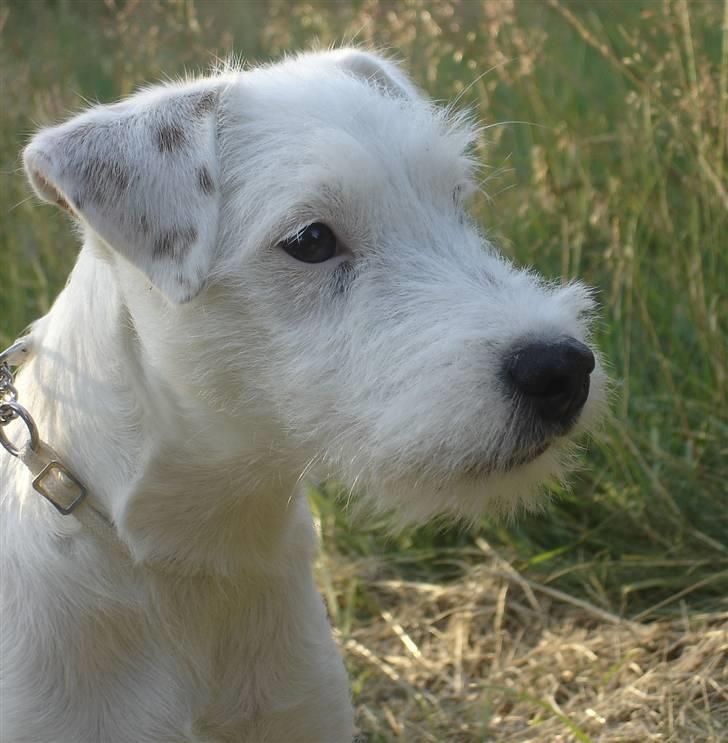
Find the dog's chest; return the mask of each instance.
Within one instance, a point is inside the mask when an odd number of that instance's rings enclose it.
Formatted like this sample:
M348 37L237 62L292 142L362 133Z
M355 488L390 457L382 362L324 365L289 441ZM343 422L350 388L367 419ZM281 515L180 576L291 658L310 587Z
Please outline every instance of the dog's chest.
M335 694L342 709L348 709L345 675L318 595L300 587L251 589L202 578L145 586L136 606L77 596L74 603L48 602L5 617L3 651L6 676L3 682L8 741L32 734L36 740L185 741L265 740L262 730L305 730L309 707L318 708ZM34 708L42 697L46 714L39 718Z
M190 622L185 630L187 649L176 658L182 672L176 678L185 678L193 697L189 702L190 738L196 741L299 741L346 740L351 730L351 714L346 673L332 636L321 599L311 580L292 586L274 586L257 593L254 600L242 601L229 592L218 602L205 590L201 594L209 600L207 611L201 601L195 622Z

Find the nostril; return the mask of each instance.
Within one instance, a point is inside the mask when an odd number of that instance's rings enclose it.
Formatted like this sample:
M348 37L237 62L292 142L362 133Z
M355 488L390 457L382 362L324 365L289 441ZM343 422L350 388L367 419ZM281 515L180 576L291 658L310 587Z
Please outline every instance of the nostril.
M588 347L570 336L551 342L531 342L514 351L509 357L506 364L506 376L513 387L529 401L543 420L568 424L574 419L585 403L589 393L589 376L595 366L594 355Z

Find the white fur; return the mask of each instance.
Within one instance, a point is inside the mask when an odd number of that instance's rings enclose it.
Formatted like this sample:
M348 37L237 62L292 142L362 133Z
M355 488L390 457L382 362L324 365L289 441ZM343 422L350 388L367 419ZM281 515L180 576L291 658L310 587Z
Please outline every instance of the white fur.
M536 483L561 473L562 439L529 464L509 469L505 463L519 450L521 412L504 393L497 377L505 353L522 338L587 337L592 301L582 285L552 286L500 258L470 223L461 202L472 187L468 147L474 135L466 120L433 107L393 64L365 52L344 50L296 57L273 66L152 88L116 105L96 107L65 124L40 132L25 151L26 168L38 194L72 212L81 226L85 243L67 286L48 315L33 325L35 354L18 378L20 401L33 413L43 436L87 485L96 504L111 515L120 540L118 549L99 540L72 517L60 517L31 488L29 475L15 459L0 457L2 508L2 741L14 742L347 741L354 730L346 678L311 571L316 539L300 480L334 475L362 493L362 502L391 513L394 527L441 515L471 518L535 503ZM321 264L302 264L277 245L313 221L330 225L345 248L340 256ZM594 423L601 407L604 383L598 366L578 429Z

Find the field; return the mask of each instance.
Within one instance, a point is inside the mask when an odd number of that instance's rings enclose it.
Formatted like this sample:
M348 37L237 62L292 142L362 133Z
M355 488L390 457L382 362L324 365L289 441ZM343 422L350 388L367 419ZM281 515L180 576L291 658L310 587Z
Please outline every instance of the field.
M379 523L351 522L331 483L310 492L323 537L318 577L352 675L362 741L728 741L728 180L728 2L440 0L322 2L0 1L0 64L4 105L0 127L0 345L8 344L28 322L48 310L74 262L77 241L64 216L29 197L18 154L36 126L61 119L91 101L109 101L131 92L137 84L202 69L233 54L250 63L271 60L290 50L345 41L379 47L404 60L415 81L433 97L473 110L487 126L480 147L482 191L471 208L503 252L551 277L581 278L598 289L602 320L596 337L614 381L611 421L587 449L569 489L552 486L554 500L544 513L467 532L455 527L429 527L388 538Z

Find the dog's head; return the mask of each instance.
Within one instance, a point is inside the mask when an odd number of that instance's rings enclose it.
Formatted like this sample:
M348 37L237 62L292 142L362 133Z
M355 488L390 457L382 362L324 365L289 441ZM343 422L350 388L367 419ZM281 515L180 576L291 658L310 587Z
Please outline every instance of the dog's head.
M37 193L79 217L95 250L113 260L132 318L139 319L145 342L165 378L184 385L185 404L203 397L207 415L219 414L249 438L252 429L282 472L330 474L369 494L371 502L398 513L398 524L445 513L468 517L530 504L536 483L561 472L570 435L593 426L603 406L605 381L598 358L587 345L593 300L584 285L553 285L501 258L468 218L464 203L473 188L472 127L466 118L433 106L392 63L360 50L343 50L291 58L279 64L183 84L154 87L116 105L97 107L61 126L40 132L25 151L26 167ZM235 450L234 435L219 445Z

